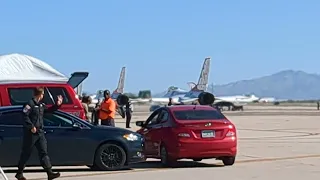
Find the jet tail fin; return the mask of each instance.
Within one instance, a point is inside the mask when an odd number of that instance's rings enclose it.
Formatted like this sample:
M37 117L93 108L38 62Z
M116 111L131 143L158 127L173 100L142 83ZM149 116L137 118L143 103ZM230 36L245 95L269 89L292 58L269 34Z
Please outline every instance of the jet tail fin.
M198 82L195 86L193 86L191 90L194 91L205 91L207 90L208 82L208 77L210 69L210 63L211 59L212 58L209 57L205 58L203 65ZM194 82L193 84L195 84Z
M121 74L120 72L120 77L118 83L117 89L113 91L115 92L113 93L121 93L121 95L124 91L124 88L125 74L126 67L122 67Z

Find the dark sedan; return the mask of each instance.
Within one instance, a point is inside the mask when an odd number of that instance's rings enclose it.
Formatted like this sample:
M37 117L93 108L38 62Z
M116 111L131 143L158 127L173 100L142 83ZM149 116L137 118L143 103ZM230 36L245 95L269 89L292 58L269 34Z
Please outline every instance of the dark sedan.
M57 111L53 113L48 113L44 115L44 126L48 143L48 150L53 166L61 166L86 165L97 170L113 170L120 169L129 164L144 161L144 156L143 151L144 141L141 135L126 129L114 127L100 126L95 126L82 120L75 116L61 111ZM22 128L23 120L22 107L14 106L9 107L0 107L0 166L6 167L17 166L19 156L21 150L23 130ZM28 162L28 166L41 166L35 149L32 155Z

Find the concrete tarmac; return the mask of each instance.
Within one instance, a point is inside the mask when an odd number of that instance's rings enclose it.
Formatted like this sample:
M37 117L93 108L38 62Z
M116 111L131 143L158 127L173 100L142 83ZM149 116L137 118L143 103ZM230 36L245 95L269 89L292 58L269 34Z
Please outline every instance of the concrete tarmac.
M302 179L319 179L320 175L320 119L317 117L320 112L316 111L305 112L301 111L296 107L294 111L289 109L272 112L266 112L262 110L253 110L241 112L241 115L236 112L225 112L226 116L236 124L239 138L239 148L237 160L234 166L228 167L223 167L220 161L212 160L204 160L198 163L187 160L182 160L179 164L180 168L161 168L159 164L158 160L150 159L144 163L133 165L130 169L121 171L105 172L90 171L87 167L55 167L55 169L60 171L63 176L59 179L78 180L90 179L101 180L109 179L118 180L125 180L132 179L147 180L151 179L156 180L164 179L173 180L185 180L197 178L206 179L258 180L281 179L299 180ZM41 171L40 167L28 168L25 174L29 180L35 180L46 179L45 173ZM133 121L146 119L149 112L135 114ZM11 179L14 179L15 168L5 168L7 176ZM124 127L124 119L116 119L117 126ZM132 130L138 130L132 122ZM297 113L287 115L291 111Z

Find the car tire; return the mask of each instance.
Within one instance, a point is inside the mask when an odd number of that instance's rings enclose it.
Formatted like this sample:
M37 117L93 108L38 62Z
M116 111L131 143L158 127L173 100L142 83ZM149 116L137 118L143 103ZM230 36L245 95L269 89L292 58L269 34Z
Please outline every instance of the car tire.
M176 161L177 160L172 159L174 158L169 157L166 147L163 144L160 149L160 158L162 167L173 167L175 165Z
M124 168L127 160L127 156L125 150L120 146L116 144L108 143L101 145L96 152L95 157L94 166L98 168L97 169L105 171L119 170ZM105 152L108 151L110 152Z
M226 157L222 158L222 161L225 166L232 166L235 162L235 157L233 156L229 157Z

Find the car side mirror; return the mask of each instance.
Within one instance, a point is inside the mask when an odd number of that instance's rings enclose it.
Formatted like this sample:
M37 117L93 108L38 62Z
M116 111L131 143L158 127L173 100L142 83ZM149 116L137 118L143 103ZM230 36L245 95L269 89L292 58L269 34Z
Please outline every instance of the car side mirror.
M144 121L136 121L136 126L140 127L144 127Z
M72 126L73 129L81 129L81 124L77 123L76 121Z

